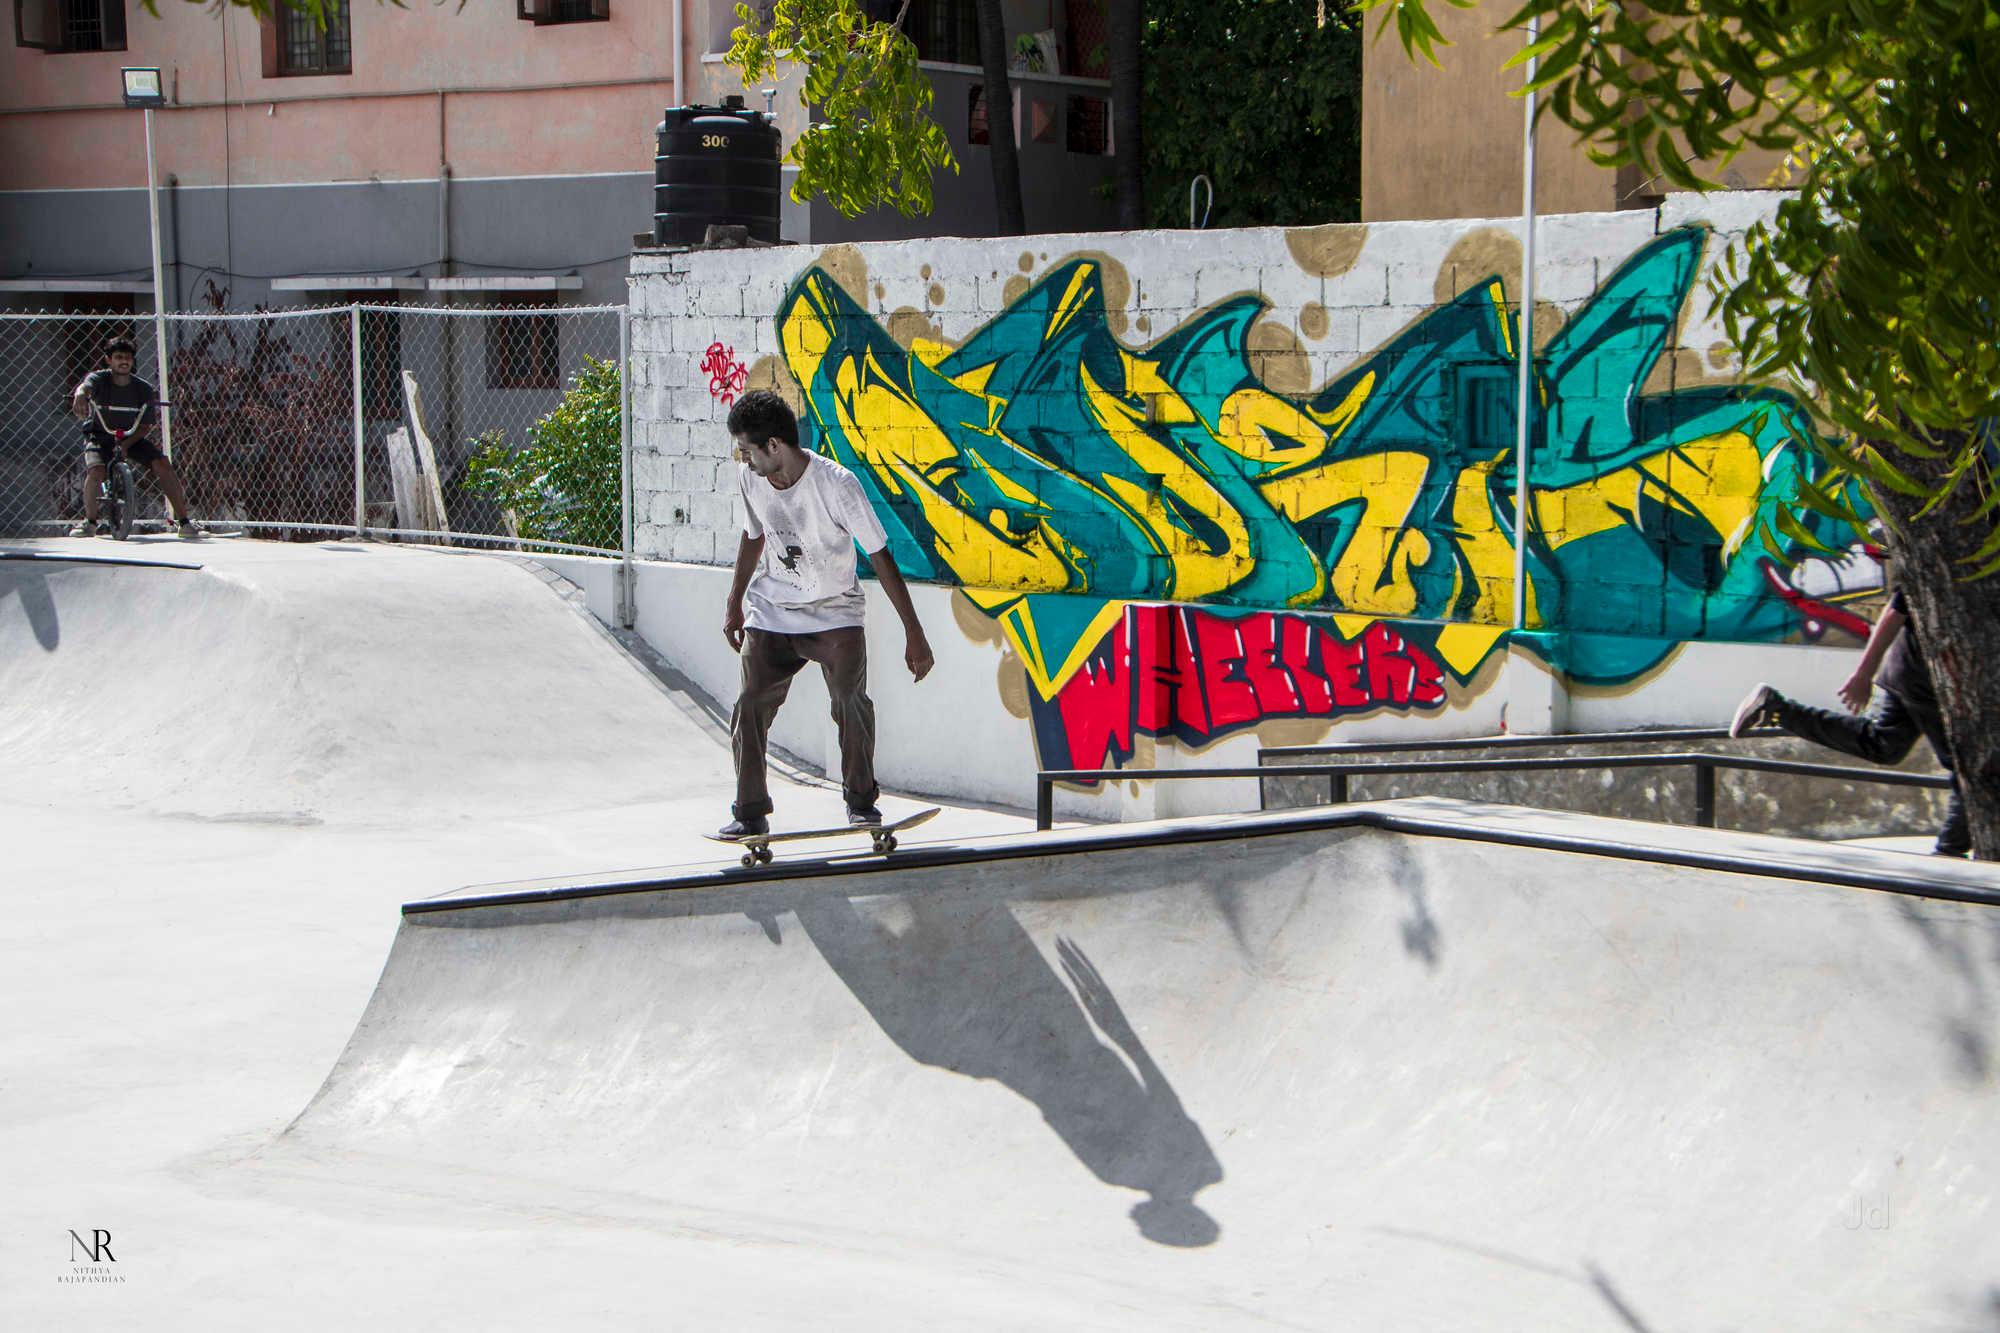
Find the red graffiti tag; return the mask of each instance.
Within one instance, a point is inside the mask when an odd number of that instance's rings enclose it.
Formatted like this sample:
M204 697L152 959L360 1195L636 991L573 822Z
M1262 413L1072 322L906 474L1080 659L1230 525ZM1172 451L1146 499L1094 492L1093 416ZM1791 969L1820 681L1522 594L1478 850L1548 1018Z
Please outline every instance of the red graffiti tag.
M747 385L748 367L734 359L733 349L718 341L708 346L700 371L708 376L711 395L727 406L733 403L737 394L741 393Z
M1130 759L1138 736L1170 736L1192 745L1207 744L1237 730L1280 718L1329 717L1377 709L1432 710L1446 703L1445 673L1431 653L1382 622L1373 622L1351 639L1332 631L1331 623L1288 614L1217 615L1196 606L1133 606L1051 701L1034 700L1034 724L1044 768L1096 768Z

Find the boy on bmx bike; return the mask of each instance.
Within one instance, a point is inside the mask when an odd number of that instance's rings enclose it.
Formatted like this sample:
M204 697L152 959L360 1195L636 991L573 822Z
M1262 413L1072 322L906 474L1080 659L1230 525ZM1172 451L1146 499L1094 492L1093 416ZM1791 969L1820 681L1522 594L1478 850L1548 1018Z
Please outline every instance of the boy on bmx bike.
M85 423L85 462L88 469L83 488L84 519L69 530L69 536L108 535L109 525L99 518L99 498L113 453L120 448L134 466L148 466L169 503L179 535L190 538L201 535L190 514L184 488L171 462L149 438L161 408L157 388L134 373L137 347L129 338L113 337L103 345L105 365L88 376L72 392L71 413Z

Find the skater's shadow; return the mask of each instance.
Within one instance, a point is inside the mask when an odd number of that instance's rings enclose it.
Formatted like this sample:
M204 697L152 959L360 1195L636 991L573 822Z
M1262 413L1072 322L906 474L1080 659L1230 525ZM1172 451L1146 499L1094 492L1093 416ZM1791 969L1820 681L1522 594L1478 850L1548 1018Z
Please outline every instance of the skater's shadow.
M923 896L904 900L908 927L894 932L838 896L806 898L796 906L798 920L824 958L890 1038L914 1059L941 1069L1000 1082L1036 1106L1050 1127L1085 1166L1107 1184L1140 1190L1149 1196L1129 1211L1142 1236L1161 1244L1194 1248L1215 1242L1221 1227L1193 1201L1198 1191L1223 1179L1222 1167L1088 957L1067 938L1057 943L1066 985L1005 905Z
M0 607L10 596L19 598L24 613L39 645L44 651L53 652L58 648L61 636L59 618L45 575L35 570L0 571Z

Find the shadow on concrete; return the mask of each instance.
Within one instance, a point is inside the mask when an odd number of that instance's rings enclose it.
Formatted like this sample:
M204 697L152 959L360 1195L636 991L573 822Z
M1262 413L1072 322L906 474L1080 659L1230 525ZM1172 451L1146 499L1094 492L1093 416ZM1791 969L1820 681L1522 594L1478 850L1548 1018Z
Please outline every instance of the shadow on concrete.
M1406 952L1419 959L1433 972L1439 966L1442 944L1438 923L1429 908L1423 871L1406 839L1398 839L1390 844L1389 853L1391 877L1396 889L1408 900L1410 915L1399 923L1400 934Z
M24 612L39 645L45 651L54 652L61 642L59 617L44 574L32 569L0 571L0 605L10 596L19 598Z
M1916 933L1945 972L1957 980L1955 1010L1941 1018L1945 1039L1961 1076L1972 1085L1986 1082L1995 1070L1996 1062L1991 1035L1995 1018L1993 980L1988 967L2000 968L2000 952L1990 965L1972 945L1965 932L1943 928L1920 900L1899 897L1894 906L1903 921ZM1992 932L1992 944L2000 951L2000 931Z
M1584 1268L1590 1284L1616 1315L1632 1333L1652 1333L1651 1328L1641 1319L1603 1271L1594 1263L1585 1261Z
M845 898L828 895L801 901L795 907L800 924L830 966L890 1038L916 1061L952 1072L1000 1082L1033 1104L1078 1160L1105 1183L1147 1193L1129 1212L1141 1235L1161 1245L1199 1248L1219 1239L1221 1226L1194 1201L1198 1191L1223 1179L1221 1165L1091 961L1068 939L1057 942L1066 985L1004 903L914 898L899 903L898 931L867 917Z
M1584 1258L1579 1271L1573 1271L1560 1265L1483 1245L1418 1230L1384 1226L1375 1228L1380 1233L1456 1251L1522 1271L1534 1273L1564 1282L1589 1287L1609 1308L1624 1327L1634 1333L1653 1333L1652 1327L1645 1322L1604 1271L1593 1261Z

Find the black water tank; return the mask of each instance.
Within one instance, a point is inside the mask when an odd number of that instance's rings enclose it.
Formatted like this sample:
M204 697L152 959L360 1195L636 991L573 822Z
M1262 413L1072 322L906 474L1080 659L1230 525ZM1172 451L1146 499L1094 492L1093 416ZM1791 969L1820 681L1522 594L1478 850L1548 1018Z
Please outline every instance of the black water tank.
M720 106L688 106L669 108L657 130L654 238L657 245L700 244L710 225L748 226L750 238L775 243L779 240L780 136L769 116L745 109L743 97L731 96Z

